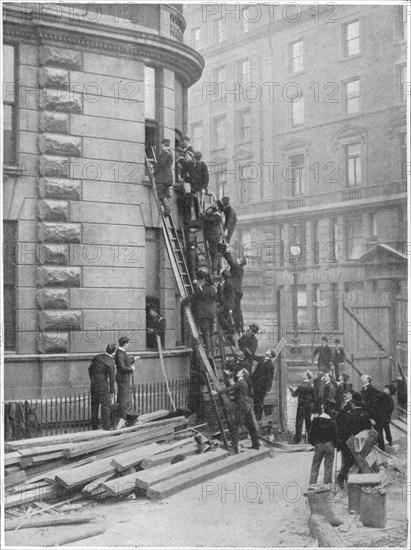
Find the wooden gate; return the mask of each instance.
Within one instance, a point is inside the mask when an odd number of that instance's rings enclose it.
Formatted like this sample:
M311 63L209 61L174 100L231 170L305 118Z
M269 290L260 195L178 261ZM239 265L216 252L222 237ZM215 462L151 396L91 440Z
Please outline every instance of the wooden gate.
M395 366L396 361L397 321L397 306L395 294L388 292L369 293L361 292L352 292L344 295L343 300L343 321L344 345L347 356L347 372L353 385L354 390L358 391L361 387L360 378L362 374L368 374L372 379L373 386L382 390L386 384L392 383L396 378Z

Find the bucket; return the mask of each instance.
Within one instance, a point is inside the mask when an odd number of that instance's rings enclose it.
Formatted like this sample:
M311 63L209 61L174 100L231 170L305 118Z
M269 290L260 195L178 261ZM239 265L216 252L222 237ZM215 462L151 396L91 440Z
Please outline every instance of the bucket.
M377 488L365 487L362 488L360 508L360 519L364 526L376 528L385 528L386 524L386 504L387 488Z

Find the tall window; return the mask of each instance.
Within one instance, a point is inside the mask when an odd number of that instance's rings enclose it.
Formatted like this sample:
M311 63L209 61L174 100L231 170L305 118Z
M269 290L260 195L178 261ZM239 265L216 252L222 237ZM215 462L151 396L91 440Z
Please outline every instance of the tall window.
M144 73L145 95L145 118L147 119L156 120L156 86L155 69L151 67L145 66Z
M328 245L329 250L325 250L325 257L327 261L332 262L337 262L338 242L338 222L336 218L332 218L330 221L330 242L329 247Z
M251 141L251 111L249 108L237 112L237 130L238 142L242 143Z
M349 23L344 26L344 48L345 56L350 56L354 55L359 54L360 50L359 35L359 21L355 21Z
M304 124L304 97L301 95L295 97L291 103L291 121L293 127L298 126Z
M226 145L226 116L222 116L214 119L213 131L214 145L214 150L224 148Z
M197 124L192 127L192 133L193 147L194 149L199 151L203 151L203 129L202 124Z
M242 23L242 28L243 32L248 32L250 29L249 9L249 8L250 7L245 6L242 10L242 15L241 19Z
M314 264L319 264L319 241L318 220L314 220L312 223L312 240L313 256L313 260Z
M307 312L307 296L306 285L297 285L297 323L300 329L304 329L308 327Z
M225 81L225 71L224 67L220 67L215 69L213 73L214 81L219 87L219 90L221 90L221 86ZM217 93L217 97L221 97L221 93L219 96Z
M346 183L348 187L351 187L361 185L362 181L361 170L361 143L354 143L346 146L345 150L346 156Z
M220 166L219 166L216 172L215 177L215 184L216 196L220 198L224 196L225 192L226 176L226 165L224 164Z
M4 108L3 113L3 163L8 165L16 163L16 107L15 103L16 91L15 66L15 50L14 46L5 44L3 47L3 104Z
M319 308L322 307L317 304L320 302L320 288L319 284L313 284L312 287L312 298L313 316L312 314L313 322L313 329L320 329L321 331L321 327L319 327Z
M224 23L222 19L218 19L220 20L215 21L215 42L219 43L223 41L224 39Z
M401 64L403 65L398 66L398 77L399 97L401 102L406 103L407 95L407 77L406 64Z
M305 190L305 183L304 179L305 171L304 167L305 159L304 154L297 154L289 157L289 164L287 172L288 177L291 182L291 192L292 196L296 196L304 194Z
M246 60L239 62L237 68L237 79L240 84L241 87L243 87L250 82L251 79L250 74L250 62L249 60Z
M195 50L199 50L201 47L201 30L200 28L196 28L192 30L192 46Z
M359 78L345 83L345 110L346 114L351 114L359 112L360 104L359 105L360 93L360 83Z
M369 218L369 236L372 241L376 241L378 237L377 222L377 217L376 213L370 213Z
M4 347L5 351L16 350L16 318L15 314L16 308L15 281L16 275L16 256L17 234L17 222L13 221L3 221L3 265L4 275L3 279L4 305Z
M303 71L303 41L299 40L290 44L290 72L294 74L298 72Z
M339 297L338 287L338 283L331 283L330 294L330 309L331 307L330 316L332 326L334 330L339 330L339 305L338 301Z
M299 257L295 258L304 264L306 257L306 233L305 222L299 222L291 225L290 228L290 250L292 245L296 244L300 246L301 252Z
M408 4L404 3L400 6L395 6L396 14L396 32L397 42L401 42L406 40L407 36L407 5Z
M285 242L284 229L284 225L280 223L279 228L279 252L280 266L284 266L284 250Z
M399 134L400 147L400 160L401 158L400 172L402 181L406 181L407 179L407 136L405 132L403 132Z
M353 260L358 258L362 255L363 249L362 222L361 216L351 218L346 218L346 244L347 260Z

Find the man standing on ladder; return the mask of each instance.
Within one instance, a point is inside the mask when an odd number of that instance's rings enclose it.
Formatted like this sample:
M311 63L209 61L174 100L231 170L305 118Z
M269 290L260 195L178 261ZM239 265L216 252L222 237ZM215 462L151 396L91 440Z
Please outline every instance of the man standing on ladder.
M173 184L173 176L171 168L173 164L173 155L170 148L170 139L163 139L161 142L161 153L154 167L154 173L156 186L159 199L163 207L163 212L164 216L169 216L171 213L171 202L170 204L171 195L170 188Z

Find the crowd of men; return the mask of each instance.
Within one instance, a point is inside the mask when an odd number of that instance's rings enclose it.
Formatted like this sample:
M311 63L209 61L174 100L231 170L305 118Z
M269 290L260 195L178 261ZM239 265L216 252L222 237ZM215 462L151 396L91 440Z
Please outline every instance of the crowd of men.
M335 452L341 452L341 468L335 481L342 489L355 460L347 444L348 439L364 430L375 429L378 434L377 445L381 450L385 450L384 433L389 446L393 444L390 426L391 417L394 407L393 397L397 391L394 385L386 385L382 392L371 384L371 377L365 373L361 378L362 388L360 392L355 392L347 374L339 371L343 364L344 350L338 339L334 351L329 346L325 336L315 352L318 357L318 374L315 379L309 369L305 372L302 382L296 389L289 387L293 397L298 397L294 443L301 443L303 422L309 441L315 448L310 477L309 485L317 483L320 466L324 459L324 484L331 484ZM334 378L336 372L339 379Z

